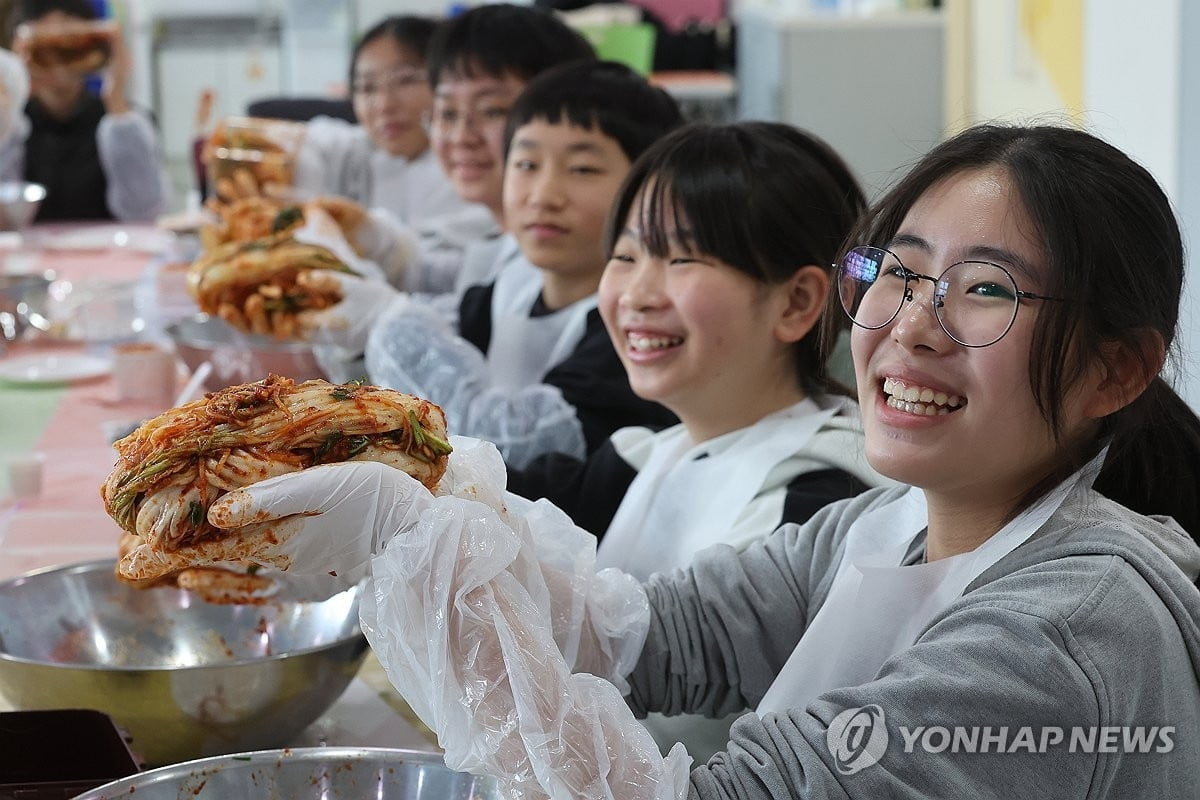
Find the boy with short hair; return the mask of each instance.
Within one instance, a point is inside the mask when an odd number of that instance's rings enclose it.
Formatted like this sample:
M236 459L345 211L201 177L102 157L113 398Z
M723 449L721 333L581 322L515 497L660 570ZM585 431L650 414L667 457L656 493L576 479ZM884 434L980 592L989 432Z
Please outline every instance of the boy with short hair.
M609 62L581 62L559 67L533 80L513 107L507 125L507 165L503 186L504 222L535 271L519 261L506 264L491 283L467 289L458 308L457 333L424 302L395 301L372 328L366 350L366 363L371 382L416 394L443 406L453 432L495 442L508 462L516 467L545 452L584 454L599 446L615 429L630 425L665 426L675 420L663 407L635 397L596 310L596 290L607 259L602 235L610 206L633 161L649 145L682 122L676 101L624 66Z

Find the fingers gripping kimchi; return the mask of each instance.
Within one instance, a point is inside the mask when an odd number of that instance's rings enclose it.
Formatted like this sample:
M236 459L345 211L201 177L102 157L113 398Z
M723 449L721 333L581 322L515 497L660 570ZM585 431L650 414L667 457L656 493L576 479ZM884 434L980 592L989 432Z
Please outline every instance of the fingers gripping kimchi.
M444 472L449 452L443 411L433 403L400 392L352 383L339 385L316 379L297 384L286 378L271 376L262 381L231 387L157 416L115 444L119 460L100 490L106 510L127 534L118 563L118 576L136 582L159 579L188 565L170 557L171 553L238 533L217 529L206 520L209 506L226 492L275 476L330 462L360 460L379 461L403 470L433 490Z
M230 242L212 249L194 262L188 270L188 290L203 311L216 315L244 332L288 338L298 335L298 314L303 311L328 308L342 299L337 282L326 277L331 272L355 273L329 250L320 246L298 242L285 232L246 242Z

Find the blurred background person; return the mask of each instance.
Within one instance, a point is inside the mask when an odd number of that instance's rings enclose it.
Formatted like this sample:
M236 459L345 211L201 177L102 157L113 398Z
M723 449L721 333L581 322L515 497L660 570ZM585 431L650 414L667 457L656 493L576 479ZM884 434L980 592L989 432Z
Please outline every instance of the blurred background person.
M13 51L23 60L29 75L29 97L21 110L6 102L2 113L16 120L0 145L0 179L25 180L43 185L48 193L37 214L36 220L153 220L168 208L170 190L154 122L128 102L127 85L132 65L119 25L114 21L103 27L88 26L98 19L93 6L85 0L25 0L15 7ZM103 78L98 96L88 90L88 76L102 69ZM41 47L47 36L57 46Z

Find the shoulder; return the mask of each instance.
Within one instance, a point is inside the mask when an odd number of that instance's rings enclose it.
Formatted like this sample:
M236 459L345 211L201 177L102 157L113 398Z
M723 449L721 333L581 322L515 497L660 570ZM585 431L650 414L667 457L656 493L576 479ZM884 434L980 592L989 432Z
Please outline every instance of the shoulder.
M980 576L946 614L973 608L1053 629L1063 648L1094 679L1111 683L1136 679L1141 669L1160 674L1164 665L1181 674L1200 671L1200 591L1194 585L1197 550L1195 543L1170 525L1137 514L1093 492L1076 492L1052 518L1029 540Z

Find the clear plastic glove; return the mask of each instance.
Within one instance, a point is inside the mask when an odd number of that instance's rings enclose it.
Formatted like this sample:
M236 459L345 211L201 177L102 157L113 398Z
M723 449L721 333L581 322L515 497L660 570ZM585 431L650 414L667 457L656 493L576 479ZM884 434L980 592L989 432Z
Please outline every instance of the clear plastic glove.
M389 305L370 330L365 349L366 367L372 383L421 396L441 406L452 426L460 434L494 442L509 464L520 469L540 454L558 452L582 458L586 450L582 427L575 410L556 387L540 383L511 392L493 386L485 356L474 346L457 335L435 307L416 301Z
M424 722L437 732L449 767L496 775L510 785L513 796L569 798L679 798L686 795L690 758L680 745L665 760L645 728L634 719L616 686L599 676L631 668L644 639L649 614L643 590L630 577L610 569L594 574L595 541L544 500L533 505L503 493L503 467L492 447L458 440L438 496L417 513L416 523L391 539L371 563L370 602L361 609L363 627L389 677ZM574 674L563 649L572 650L596 674Z

